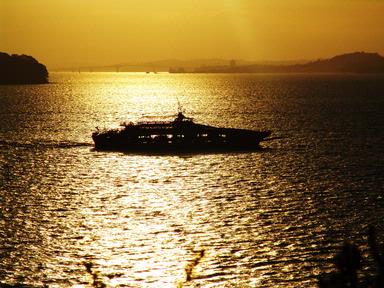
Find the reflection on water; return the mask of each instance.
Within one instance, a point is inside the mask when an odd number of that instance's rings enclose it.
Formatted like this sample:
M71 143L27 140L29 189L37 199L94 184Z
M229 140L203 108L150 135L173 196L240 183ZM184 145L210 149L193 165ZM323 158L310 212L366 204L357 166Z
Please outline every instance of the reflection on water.
M332 269L331 257L345 238L358 241L369 223L383 231L380 221L383 215L383 124L382 120L384 83L379 76L279 76L257 75L157 75L96 73L92 74L53 74L53 84L38 86L0 86L1 107L0 176L0 282L11 283L87 286L93 280L85 265L89 262L101 281L113 287L238 287L312 287L320 270ZM268 149L251 153L228 153L179 155L144 155L93 152L90 146L90 134L94 126L111 126L126 120L147 115L173 114L177 108L176 95L181 100L189 115L212 125L272 130L284 138L267 144Z

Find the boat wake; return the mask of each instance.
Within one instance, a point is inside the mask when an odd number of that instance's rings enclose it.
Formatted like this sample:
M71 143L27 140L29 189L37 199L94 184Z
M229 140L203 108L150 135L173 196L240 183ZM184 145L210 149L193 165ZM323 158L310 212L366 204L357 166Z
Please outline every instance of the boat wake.
M14 141L0 140L0 147L11 147L26 148L30 149L39 148L45 148L52 149L59 148L64 149L80 147L89 147L94 146L92 145L94 144L85 142L65 141L54 141L46 140L38 141L40 140L30 141Z

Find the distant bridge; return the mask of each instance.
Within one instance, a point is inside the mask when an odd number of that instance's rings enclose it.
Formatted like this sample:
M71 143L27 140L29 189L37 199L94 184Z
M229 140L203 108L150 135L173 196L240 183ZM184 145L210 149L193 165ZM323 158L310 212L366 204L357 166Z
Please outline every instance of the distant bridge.
M81 66L76 66L54 69L52 70L58 71L62 71L83 72L106 71L111 71L120 72L124 70L137 71L155 72L160 71L168 71L170 67L165 65L156 65L148 63L144 63L140 64L125 64L103 65ZM134 69L129 69L129 68L133 68Z

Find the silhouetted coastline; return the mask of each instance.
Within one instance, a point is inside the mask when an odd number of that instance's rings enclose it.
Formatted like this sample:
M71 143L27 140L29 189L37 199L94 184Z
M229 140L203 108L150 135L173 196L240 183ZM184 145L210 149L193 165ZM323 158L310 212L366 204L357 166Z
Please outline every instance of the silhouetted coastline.
M195 69L190 73L384 73L384 57L383 57L377 53L355 52L354 53L344 54L333 57L329 59L321 59L302 64L282 65L261 64L243 65L235 65L233 62L226 66L203 66ZM178 70L172 69L168 72L172 73L184 73L185 71L179 68Z
M10 55L4 52L0 52L0 84L41 84L48 83L48 72L45 66L37 61L36 59L31 56L25 55Z

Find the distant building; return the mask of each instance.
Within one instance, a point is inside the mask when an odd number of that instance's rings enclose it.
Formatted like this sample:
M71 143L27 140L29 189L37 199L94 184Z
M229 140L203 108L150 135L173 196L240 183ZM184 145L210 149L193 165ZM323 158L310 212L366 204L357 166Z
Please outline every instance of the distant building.
M178 67L174 68L172 67L169 69L169 73L184 73L186 72L184 68L185 67Z

